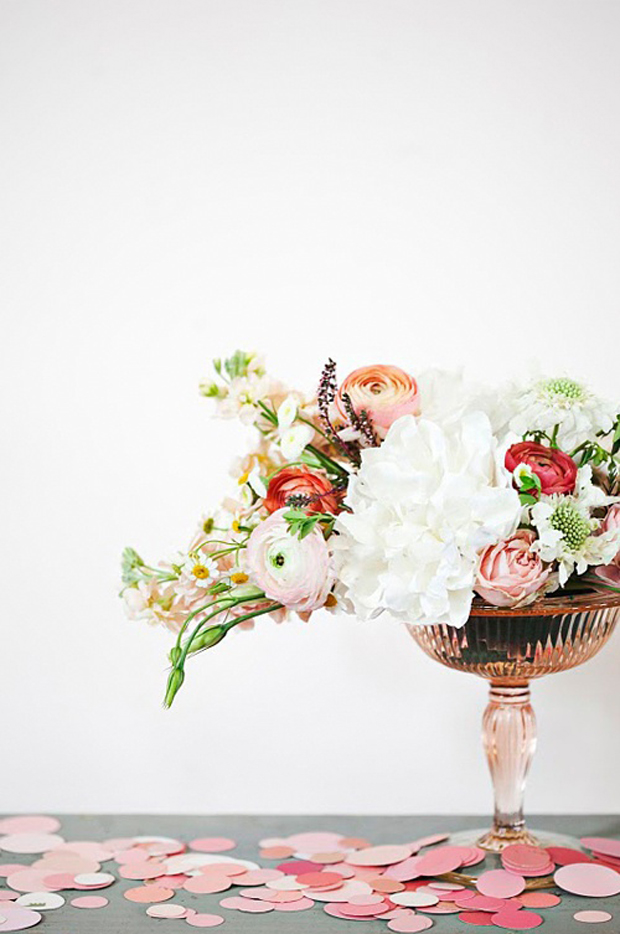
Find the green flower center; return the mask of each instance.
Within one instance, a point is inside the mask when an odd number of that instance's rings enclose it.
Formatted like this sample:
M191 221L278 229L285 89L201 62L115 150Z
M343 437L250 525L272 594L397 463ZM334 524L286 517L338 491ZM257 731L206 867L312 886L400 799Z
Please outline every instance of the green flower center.
M550 524L555 530L560 531L569 549L575 552L584 544L590 533L590 526L588 521L580 512L574 503L565 500L557 506L550 518Z
M285 557L283 553L278 553L271 557L271 561L274 567L280 568L284 566L285 562Z
M576 401L581 400L584 396L584 388L577 382L567 378L556 378L544 381L541 385L543 392L549 396L554 397L559 397L564 400Z

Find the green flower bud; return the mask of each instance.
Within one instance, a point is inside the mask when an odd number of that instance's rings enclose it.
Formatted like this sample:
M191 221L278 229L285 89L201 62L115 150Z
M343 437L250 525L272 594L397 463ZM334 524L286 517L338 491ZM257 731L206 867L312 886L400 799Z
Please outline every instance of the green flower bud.
M164 704L165 708L170 708L176 694L182 685L185 677L183 669L175 668L171 672L168 681L167 689Z

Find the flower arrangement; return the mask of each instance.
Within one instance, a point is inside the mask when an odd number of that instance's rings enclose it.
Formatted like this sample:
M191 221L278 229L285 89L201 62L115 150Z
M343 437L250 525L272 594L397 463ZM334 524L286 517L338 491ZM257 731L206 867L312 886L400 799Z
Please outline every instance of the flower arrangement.
M214 361L215 379L201 382L200 393L214 401L220 417L236 417L255 430L252 449L232 466L235 493L202 517L186 550L155 566L147 565L133 548L123 551L123 596L129 617L163 625L176 634L165 700L168 707L183 683L187 659L221 642L233 627L249 628L264 614L281 621L294 612L307 621L320 608L370 619L381 615L419 625L445 623L458 628L466 623L475 599L500 607L514 607L544 599L555 590L620 590L620 418L617 408L568 378L537 380L524 387L512 386L491 396L467 386L460 376L433 371L414 377L396 367L378 365L356 369L340 384L333 360L326 363L315 395L288 389L268 374L259 355L237 351L230 359Z

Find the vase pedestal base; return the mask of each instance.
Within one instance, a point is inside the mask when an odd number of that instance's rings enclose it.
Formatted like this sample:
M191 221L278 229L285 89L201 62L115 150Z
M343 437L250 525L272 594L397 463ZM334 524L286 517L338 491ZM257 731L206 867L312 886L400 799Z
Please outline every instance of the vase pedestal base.
M558 846L581 850L581 844L576 838L544 829L530 829L524 828L520 831L508 830L502 832L492 829L479 828L451 834L449 841L450 845L461 846L478 846L489 852L499 853L509 845L518 844L526 844L545 847Z

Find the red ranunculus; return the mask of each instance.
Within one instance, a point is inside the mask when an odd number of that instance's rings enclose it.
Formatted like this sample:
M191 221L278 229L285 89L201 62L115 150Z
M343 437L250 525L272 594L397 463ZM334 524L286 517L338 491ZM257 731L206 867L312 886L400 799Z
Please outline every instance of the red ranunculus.
M339 507L337 494L333 492L333 488L329 479L324 475L302 467L287 467L275 474L270 481L264 504L270 514L286 505L289 498L294 495L301 495L313 497L320 496L320 498L303 507L307 513L318 512L336 513Z
M505 466L512 473L519 464L526 463L541 482L541 492L546 495L555 494L568 494L573 492L575 488L577 475L577 467L571 457L558 449L544 446L527 440L513 445L508 449L505 459Z

